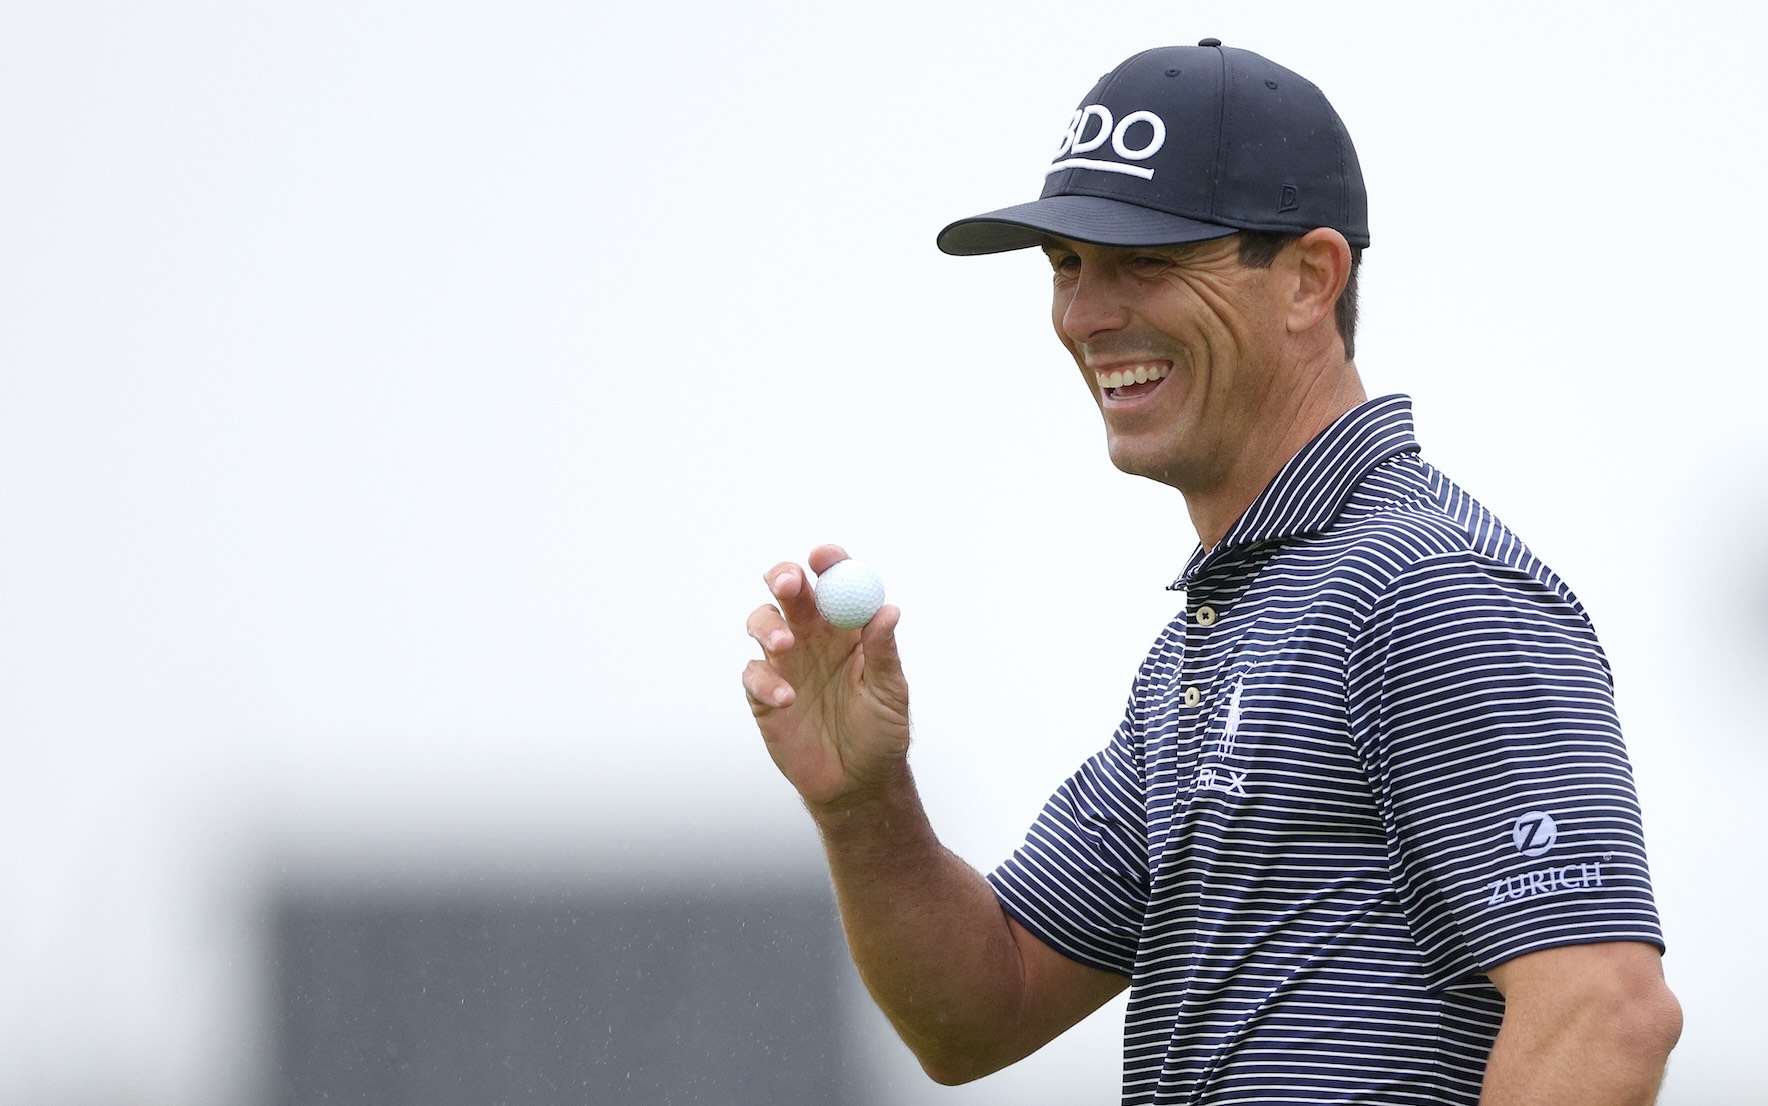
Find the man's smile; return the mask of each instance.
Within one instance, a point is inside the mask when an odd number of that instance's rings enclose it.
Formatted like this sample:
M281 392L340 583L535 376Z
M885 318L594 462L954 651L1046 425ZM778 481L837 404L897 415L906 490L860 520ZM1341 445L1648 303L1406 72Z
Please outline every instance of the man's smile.
M1127 399L1150 393L1170 372L1173 364L1169 361L1153 361L1128 365L1107 371L1094 371L1095 380L1102 393L1109 399Z

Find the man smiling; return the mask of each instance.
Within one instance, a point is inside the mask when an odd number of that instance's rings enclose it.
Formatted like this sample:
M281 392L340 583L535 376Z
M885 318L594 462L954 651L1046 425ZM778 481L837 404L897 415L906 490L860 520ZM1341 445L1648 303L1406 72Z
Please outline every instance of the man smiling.
M1682 1018L1659 967L1662 943L1607 663L1578 598L1494 516L1421 458L1405 396L1367 399L1353 360L1356 274L1369 239L1364 185L1349 134L1315 86L1258 55L1210 41L1137 54L1100 80L1067 123L1039 200L955 222L938 239L954 255L1041 247L1053 268L1053 323L1102 419L1112 462L1181 492L1200 541L1175 584L1185 603L1144 659L1118 731L1057 790L1015 854L984 878L939 844L917 799L908 763L908 694L893 635L901 612L888 605L862 630L837 630L817 617L803 568L783 562L765 577L775 600L748 620L764 654L743 675L750 704L773 760L801 794L822 835L854 960L876 1000L930 1074L945 1083L973 1079L1024 1057L1128 986L1123 1085L1125 1103L1642 1104L1652 1102ZM825 545L808 558L818 573L845 555Z
M1335 295L1349 281L1350 250L1342 233L1320 228L1287 245L1264 268L1246 265L1239 234L1183 246L1109 247L1049 237L1043 244L1054 271L1054 324L1103 412L1111 460L1123 471L1157 480L1183 491L1195 526L1205 545L1213 545L1282 465L1334 418L1366 399L1352 362L1338 351L1343 342L1331 325Z

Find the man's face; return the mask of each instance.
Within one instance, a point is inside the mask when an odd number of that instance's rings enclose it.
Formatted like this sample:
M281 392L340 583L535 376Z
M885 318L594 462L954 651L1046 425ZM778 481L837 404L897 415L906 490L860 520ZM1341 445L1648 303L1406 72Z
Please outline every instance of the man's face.
M1264 416L1283 349L1284 317L1273 269L1253 269L1239 264L1237 239L1233 236L1183 246L1120 248L1051 239L1044 245L1054 273L1052 319L1059 338L1075 360L1104 420L1111 460L1118 468L1192 492L1204 492L1223 481Z

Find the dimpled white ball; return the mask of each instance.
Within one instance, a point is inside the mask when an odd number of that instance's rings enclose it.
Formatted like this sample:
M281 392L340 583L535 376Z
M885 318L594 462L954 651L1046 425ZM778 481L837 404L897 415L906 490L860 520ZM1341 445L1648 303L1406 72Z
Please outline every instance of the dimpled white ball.
M877 573L864 564L849 559L838 562L819 575L815 584L815 602L822 617L837 628L854 629L865 626L885 602L884 584Z

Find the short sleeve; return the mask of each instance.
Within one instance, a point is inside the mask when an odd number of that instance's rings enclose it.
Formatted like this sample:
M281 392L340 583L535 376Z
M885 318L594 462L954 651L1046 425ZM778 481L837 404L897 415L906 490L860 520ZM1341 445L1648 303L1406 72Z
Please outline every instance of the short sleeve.
M1086 761L1050 798L1019 848L988 877L1004 909L1043 942L1072 959L1101 970L1131 976L1148 898L1148 871L1139 732L1133 705L1109 745Z
M1662 941L1646 863L1639 806L1618 722L1607 661L1583 610L1564 588L1464 550L1423 559L1403 572L1380 598L1353 650L1347 684L1351 730L1385 823L1391 874L1434 986L1447 987L1523 953L1558 945L1614 940Z

